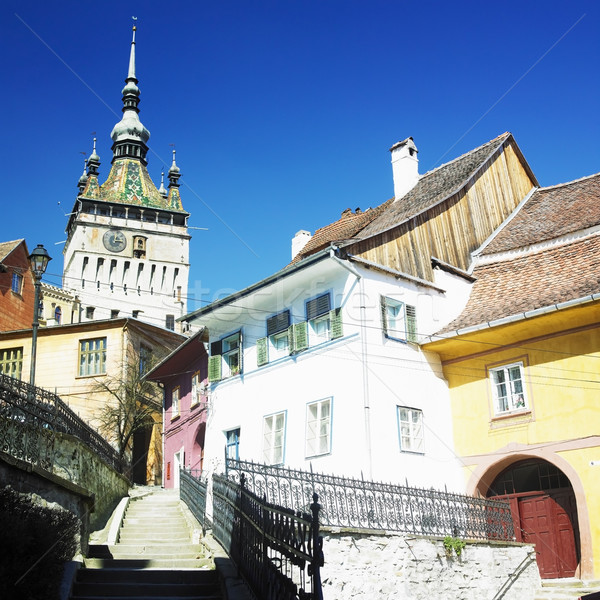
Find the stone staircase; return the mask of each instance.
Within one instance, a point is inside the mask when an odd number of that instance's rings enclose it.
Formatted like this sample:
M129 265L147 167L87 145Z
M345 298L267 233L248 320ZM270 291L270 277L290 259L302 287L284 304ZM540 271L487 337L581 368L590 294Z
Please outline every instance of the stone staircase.
M119 531L117 544L90 545L88 556L84 561L84 567L78 570L71 592L70 600L123 600L147 598L169 600L222 600L217 573L214 569L214 563L205 546L192 539L191 529L181 507L177 491L150 488L146 495L130 499Z
M562 579L550 579L542 580L542 589L536 593L534 600L576 600L581 597L596 592L600 592L600 581L589 581L585 582L575 578L566 578Z

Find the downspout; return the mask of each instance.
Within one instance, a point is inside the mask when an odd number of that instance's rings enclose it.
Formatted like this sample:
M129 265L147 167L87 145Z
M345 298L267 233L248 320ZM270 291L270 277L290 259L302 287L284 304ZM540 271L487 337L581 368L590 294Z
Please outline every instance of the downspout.
M366 477L372 480L372 445L370 415L370 404L368 374L368 365L366 315L364 284L362 276L354 266L336 256L334 247L331 247L329 255L332 260L355 276L359 283L360 303L360 327L362 375L363 383L363 402L367 467Z

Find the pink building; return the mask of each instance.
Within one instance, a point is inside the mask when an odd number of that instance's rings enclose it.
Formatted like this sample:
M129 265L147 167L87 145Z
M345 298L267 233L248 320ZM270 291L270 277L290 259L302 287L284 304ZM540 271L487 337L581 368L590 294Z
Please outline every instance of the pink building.
M163 461L163 487L168 488L179 488L179 471L182 467L198 471L202 471L206 424L207 402L206 390L207 374L207 355L204 344L205 330L200 330L170 354L146 375L146 379L160 383L164 388L163 417L163 436L164 442Z

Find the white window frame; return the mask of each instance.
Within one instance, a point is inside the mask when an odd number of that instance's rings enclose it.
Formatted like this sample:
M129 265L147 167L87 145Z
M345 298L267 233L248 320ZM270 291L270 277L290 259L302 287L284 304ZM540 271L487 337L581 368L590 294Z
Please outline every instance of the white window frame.
M223 378L236 375L241 372L241 359L240 355L242 350L241 333L242 332L238 331L221 340L222 346L222 358Z
M492 393L493 405L493 412L494 416L501 416L518 412L530 411L529 404L525 388L524 371L524 365L522 361L515 362L488 369ZM514 379L515 369L518 369L519 377Z
M84 339L79 341L79 367L78 369L79 377L86 377L106 374L107 337L101 337L99 338Z
M191 383L191 407L195 406L200 403L201 392L200 389L201 384L200 379L200 371L196 371L192 376Z
M265 416L263 420L263 460L265 464L274 465L279 465L284 463L285 455L285 445L286 431L287 411L282 411Z
M177 386L171 390L171 419L178 417L180 414L180 386Z
M392 298L385 297L387 326L387 335L392 338L406 340L407 336L406 311L406 306L404 302L398 301Z
M12 292L18 295L22 295L23 289L23 284L24 280L23 275L13 270L12 276L11 287Z
M424 441L424 432L423 411L413 407L401 406L397 406L397 417L399 442L401 451L410 453L421 454L425 454Z
M224 432L226 440L226 457L235 460L239 460L239 449L241 434L241 428L237 427ZM234 456L230 455L233 451Z
M269 341L268 356L270 362L280 358L290 355L289 340L289 333L287 328L285 330L276 334L269 336Z
M309 321L309 346L317 345L329 341L331 338L331 320L328 312L327 313Z
M306 417L305 450L305 457L308 458L325 455L331 453L332 413L332 398L330 397L313 402L307 404Z

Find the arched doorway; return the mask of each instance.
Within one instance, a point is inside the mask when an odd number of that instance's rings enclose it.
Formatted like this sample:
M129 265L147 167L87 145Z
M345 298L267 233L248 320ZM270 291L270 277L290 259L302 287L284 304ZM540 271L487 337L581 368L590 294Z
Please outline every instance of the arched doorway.
M192 464L190 465L192 470L203 470L204 452L206 428L206 423L202 422L198 427L195 433L192 451Z
M535 544L537 561L541 578L561 578L574 576L580 560L580 546L577 511L574 491L569 480L563 472L554 465L542 459L529 459L514 463L499 474L494 480L488 491L486 496L507 499L511 505L517 541Z

